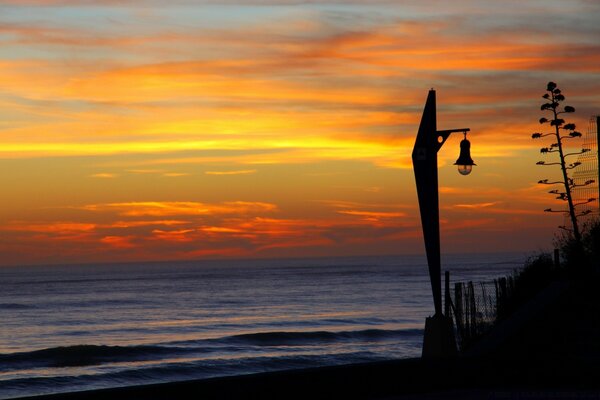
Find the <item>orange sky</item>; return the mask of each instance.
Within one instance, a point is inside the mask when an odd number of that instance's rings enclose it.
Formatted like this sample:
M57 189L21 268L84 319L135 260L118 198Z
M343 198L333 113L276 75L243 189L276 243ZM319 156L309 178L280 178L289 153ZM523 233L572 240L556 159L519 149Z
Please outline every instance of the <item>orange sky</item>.
M269 257L422 253L423 248L410 155L428 88L437 89L439 129L471 127L472 156L478 165L469 177L459 176L452 164L457 157L460 135L451 137L439 154L442 252L531 251L549 248L562 217L542 213L544 208L561 206L536 181L557 175L558 171L536 166L540 144L529 138L539 128L541 96L549 79L557 82L576 111L572 119L585 133L590 116L600 113L600 3L593 1L335 1L305 2L289 0L208 1L0 0L0 245L0 264L61 263L239 257Z

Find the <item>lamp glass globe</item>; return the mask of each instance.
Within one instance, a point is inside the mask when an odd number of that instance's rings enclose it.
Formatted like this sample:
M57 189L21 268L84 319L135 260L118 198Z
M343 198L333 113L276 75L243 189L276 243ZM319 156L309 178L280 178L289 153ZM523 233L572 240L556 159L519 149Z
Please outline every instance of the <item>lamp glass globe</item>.
M472 165L458 165L458 172L462 175L469 175L472 171Z

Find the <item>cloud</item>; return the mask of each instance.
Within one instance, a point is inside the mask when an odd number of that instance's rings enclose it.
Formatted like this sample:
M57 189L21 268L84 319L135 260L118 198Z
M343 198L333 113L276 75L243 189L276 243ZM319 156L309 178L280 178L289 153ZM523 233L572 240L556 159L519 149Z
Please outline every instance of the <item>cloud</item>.
M472 193L476 191L471 188L458 187L440 186L438 190L440 194L459 194L463 195L465 194Z
M16 232L26 232L41 233L60 236L67 236L79 233L91 233L115 229L126 229L144 227L169 226L184 225L189 223L189 221L177 220L147 220L113 221L105 223L78 222L70 221L29 221L19 220L17 221L11 221L1 226L0 230Z
M25 221L14 221L2 227L4 230L17 231L25 231L45 233L57 233L62 235L80 232L89 232L93 231L97 228L97 224L92 223L74 222L65 222L33 223Z
M167 173L163 173L162 176L167 177L178 177L189 176L192 174L186 173L179 173L173 172L169 172Z
M244 214L260 212L269 212L274 211L278 208L274 204L259 202L248 202L240 201L217 204L212 204L196 202L180 202L134 202L116 203L96 204L80 207L80 209L88 211L109 211L116 212L122 216L136 217L147 216L157 217L170 216L186 216L224 214Z
M499 203L495 202L486 202L484 203L464 204L457 204L453 206L456 208L474 209L481 208L486 208L494 206Z
M256 169L252 169L250 170L243 170L223 171L206 171L205 174L208 175L242 175L253 174L257 172L257 170Z
M132 236L107 236L100 239L100 242L114 248L121 249L131 249L137 246L133 242L136 238Z
M130 169L126 171L135 174L160 174L164 173L164 171L159 169Z
M556 41L545 26L520 19L504 21L512 28L497 34L507 25L494 22L505 15L488 18L478 13L464 13L460 6L456 11L444 10L452 16L409 19L393 13L384 24L365 23L358 28L340 25L332 15L288 15L280 30L265 25L243 24L229 30L207 27L177 29L167 34L160 27L139 32L118 31L107 55L102 43L86 43L87 47L104 55L100 60L77 59L68 64L49 58L44 60L16 59L0 63L0 72L7 77L6 91L25 102L44 101L53 107L28 106L26 112L44 120L8 130L8 135L28 140L10 140L0 146L4 157L22 157L174 153L188 150L279 149L281 153L235 159L237 164L292 162L311 162L315 160L361 158L385 167L408 168L412 134L421 114L423 90L433 82L443 92L453 93L443 99L446 107L452 107L445 120L473 121L475 133L498 129L498 121L511 119L511 126L503 126L504 136L517 137L527 127L520 117L528 111L519 106L525 96L536 97L531 83L550 72L567 77L577 74L592 77L598 73L598 44L580 37L590 37L589 29ZM3 28L23 41L20 46L36 43L43 47L58 36L72 38L103 36L87 26L33 26L6 22ZM524 145L490 135L479 149L479 157L511 157ZM148 51L142 59L121 61L131 48ZM576 90L593 92L600 87L592 83ZM170 43L167 50L155 48L157 43ZM192 44L201 47L192 53L185 49ZM526 27L536 40L519 32ZM96 2L112 8L116 2ZM423 9L414 3L409 9ZM132 132L124 137L122 131Z
M184 225L189 223L189 221L179 220L133 220L129 221L120 221L112 222L102 227L107 228L132 228L136 227L157 226L167 226Z
M394 218L405 217L407 213L399 212L381 212L369 211L347 210L342 210L337 213L348 215L363 217L368 220L379 220L385 218Z
M193 229L189 229L173 230L169 231L154 229L152 233L156 239L167 241L180 242L190 242L194 240L193 236L187 235L196 231Z
M112 173L96 173L89 176L96 178L115 178L119 175Z

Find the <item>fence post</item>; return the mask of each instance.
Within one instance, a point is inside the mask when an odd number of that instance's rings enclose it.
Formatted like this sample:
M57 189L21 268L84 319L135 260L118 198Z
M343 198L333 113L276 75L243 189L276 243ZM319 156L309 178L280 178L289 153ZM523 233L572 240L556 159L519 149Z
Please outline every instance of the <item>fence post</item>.
M472 280L468 282L469 294L469 308L470 320L471 338L475 337L477 333L477 312L475 300L475 293L473 284Z
M449 275L450 275L449 271L445 271L445 316L448 317L450 316L450 305L451 301L450 294L450 280Z
M501 318L503 315L503 305L500 301L500 292L498 279L494 279L495 293L496 314L497 318Z
M457 330L459 334L460 338L459 340L461 349L464 349L465 331L464 325L463 298L463 284L460 282L456 282L455 285L455 317L457 326Z
M470 295L469 286L467 282L464 287L464 306L463 311L464 309L465 332L465 339L468 340L471 336L471 327L470 304Z
M502 310L505 314L508 310L508 301L507 284L507 280L504 276L498 280L499 288L499 297L498 301L502 306Z

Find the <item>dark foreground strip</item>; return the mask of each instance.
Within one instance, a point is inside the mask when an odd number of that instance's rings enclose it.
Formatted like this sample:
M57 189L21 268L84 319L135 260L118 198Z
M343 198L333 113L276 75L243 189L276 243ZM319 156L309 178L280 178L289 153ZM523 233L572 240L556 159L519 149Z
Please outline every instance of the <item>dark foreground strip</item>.
M278 372L160 384L127 387L22 398L39 400L154 399L259 399L263 400L276 399L400 399L481 398L486 399L573 398L600 399L600 367L596 365L566 365L561 361L529 362L525 359L508 361L473 358L457 358L453 359L431 360L414 359Z

